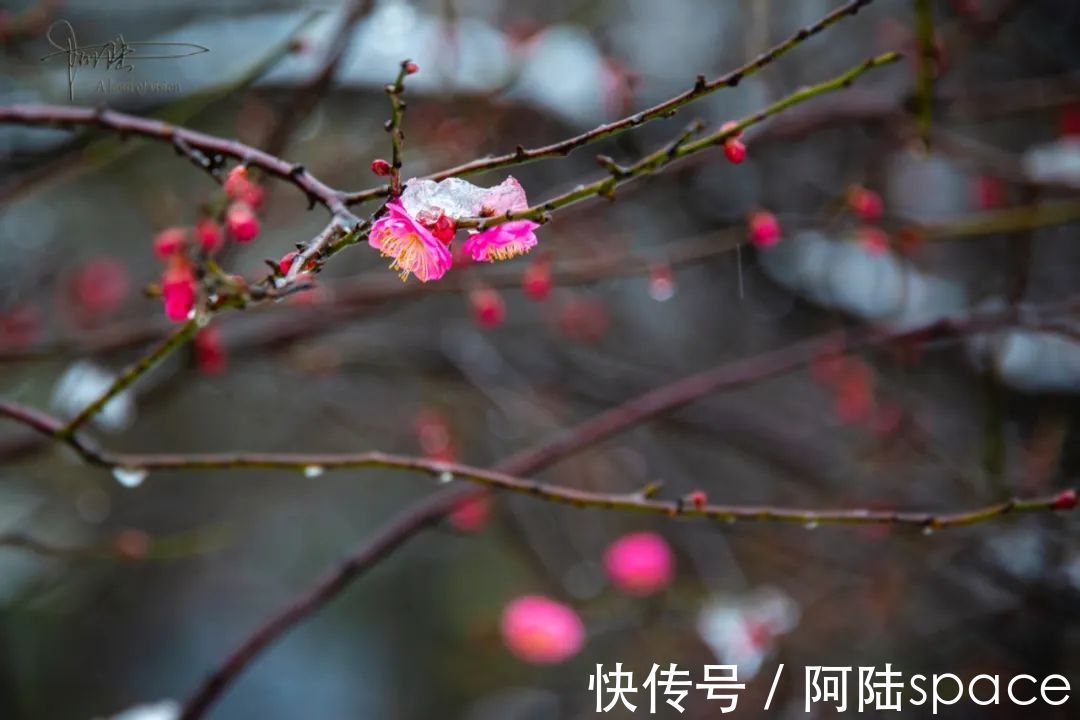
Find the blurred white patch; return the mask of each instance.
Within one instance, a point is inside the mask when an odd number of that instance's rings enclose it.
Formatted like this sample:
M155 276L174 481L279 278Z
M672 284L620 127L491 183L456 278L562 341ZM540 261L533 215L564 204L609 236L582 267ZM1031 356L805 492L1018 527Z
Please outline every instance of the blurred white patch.
M94 364L84 361L78 361L69 367L61 377L54 388L51 404L55 412L65 418L72 418L106 392L116 380L116 376ZM92 422L102 429L112 432L118 432L128 427L135 418L135 409L133 395L126 389L110 400L94 417Z
M448 24L441 16L426 13L404 0L383 0L368 18L357 24L351 42L339 68L336 83L341 86L380 88L395 78L402 60L411 59L419 66L420 72L410 77L408 83L409 91L454 90L489 92L505 85L511 74L512 66L508 40L500 31L483 21L467 17ZM300 36L310 50L287 57L260 82L269 84L297 84L305 82L320 68L327 43L342 21L341 10L319 16Z
M1009 531L996 534L987 542L990 552L1001 566L1011 574L1023 580L1033 580L1041 575L1046 563L1046 556L1041 534L1035 528L1017 528Z
M774 649L776 638L793 630L798 624L800 611L796 602L780 590L770 587L763 587L747 595L719 597L708 602L699 613L697 627L701 639L712 651L721 663L738 665L740 680L753 678Z
M1064 570L1065 576L1069 583L1078 591L1080 591L1080 551L1065 563Z
M1080 392L1080 341L1075 337L1053 332L1021 329L1009 329L991 333L984 333L969 339L967 349L970 358L980 368L993 371L1004 384L1019 390L1033 392ZM995 298L981 304L980 308L989 311L1006 308L1006 300ZM1074 324L1074 329L1080 334L1080 325Z
M180 717L181 708L180 704L173 700L165 700L155 703L149 703L135 706L113 716L108 720L175 720Z
M113 467L112 474L119 484L127 488L134 488L139 486L144 482L148 475L148 471L142 468L122 467Z
M508 96L526 100L556 115L579 124L593 123L606 116L603 90L606 80L607 68L603 57L592 38L584 29L574 26L556 25L548 28L531 40L527 48L524 64Z
M1032 180L1036 182L1071 184L1080 185L1080 138L1067 136L1053 142L1029 148L1022 156L1022 164L1025 174Z
M36 577L42 567L40 559L28 553L19 551L0 551L0 604L5 603L15 596ZM28 524L27 520L41 504L41 499L34 494L7 489L0 489L0 533L12 532L17 533Z
M941 155L933 154L926 155L920 149L896 154L890 161L887 173L886 205L898 214L912 220L929 222L945 220L965 211L968 204L968 178L953 161Z
M757 254L763 269L775 282L822 305L840 309L858 317L876 322L896 330L912 329L933 323L967 308L966 294L958 284L924 273L892 253L872 253L857 242L830 240L817 231L800 232Z

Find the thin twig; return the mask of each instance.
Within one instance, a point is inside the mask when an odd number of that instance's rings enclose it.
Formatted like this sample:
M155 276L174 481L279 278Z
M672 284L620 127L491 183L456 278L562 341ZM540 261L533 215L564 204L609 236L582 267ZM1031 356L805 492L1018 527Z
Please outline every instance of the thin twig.
M90 403L57 432L57 437L62 440L72 437L77 430L96 415L109 401L135 382L143 375L158 364L174 350L180 347L190 339L198 328L198 324L195 319L191 319L175 330L171 334L144 356L131 365L95 400Z
M234 140L229 140L154 119L140 117L102 108L18 104L0 107L0 124L7 123L59 127L83 125L95 125L125 135L134 135L166 141L176 146L178 140L186 147L195 149L211 158L219 156L233 158L247 165L259 168L268 174L293 184L304 192L312 204L321 204L337 216L352 217L341 198L346 194L327 185L310 173L301 165L288 162L276 156Z
M925 147L929 147L933 97L933 82L937 64L934 30L933 12L930 0L915 0L915 35L919 47L917 69L917 125L920 137Z
M737 86L743 79L766 67L789 51L848 16L852 16L874 0L852 0L814 23L804 27L780 43L738 68L710 81L699 75L692 87L673 97L649 108L555 143L531 149L519 146L511 153L472 161L437 172L425 177L437 181L452 177L458 177L496 169L520 165L540 159L565 156L575 149L638 127L655 119L671 117L681 108L700 98L724 88ZM350 205L389 195L389 185L345 195L345 202Z
M246 453L166 454L118 453L102 449L75 434L75 429L52 417L14 403L0 401L0 413L74 448L90 464L113 469L121 468L154 471L205 469L281 469L321 473L327 470L372 467L414 471L445 481L457 478L495 489L525 494L570 505L727 519L734 518L788 521L811 518L814 522L918 524L936 516L926 513L899 513L856 510L830 511L753 507L711 506L683 509L674 501L659 500L637 494L608 494L550 485L502 471L373 451L348 454ZM750 385L803 367L820 358L860 351L907 339L931 339L937 336L952 337L1002 328L1028 309L1012 309L943 321L927 327L897 332L870 330L842 335L830 333L743 360L726 363L656 389L592 418L533 450L518 454L512 467L546 467L554 461L594 445L623 430L715 392Z
M318 106L319 102L329 91L341 62L347 52L356 24L372 12L375 0L351 0L326 48L319 68L310 81L295 91L289 99L287 108L280 112L277 121L268 133L264 146L267 152L273 155L280 155L287 145L290 137L308 115Z
M385 127L391 138L392 152L390 176L390 197L395 198L401 194L401 186L400 173L402 165L402 153L404 138L402 127L406 103L402 98L405 89L404 84L405 77L410 73L411 61L407 59L401 62L398 74L394 83L386 85L385 89L391 104L391 117Z
M511 220L529 219L538 222L546 222L553 211L596 196L610 196L618 186L635 179L655 172L676 160L722 144L727 139L791 107L830 92L846 88L860 76L871 70L898 61L901 56L893 51L870 59L827 81L800 89L759 111L702 138L677 144L671 143L640 159L631 166L600 180L581 186L534 206L518 211L505 213L492 218L464 218L457 221L457 227L486 229Z
M739 386L805 365L822 352L852 351L888 341L885 336L867 334L846 339L829 336L718 368L657 389L581 423L555 439L514 455L497 465L492 472L512 476L533 475L556 462L653 417L684 405L710 393ZM396 516L308 590L245 638L207 678L185 704L180 720L199 719L259 654L287 632L339 595L348 585L419 533L433 526L462 503L483 495L486 490L452 488L421 500ZM1050 498L1012 499L973 510L943 514L844 509L828 512L781 510L773 507L717 506L696 510L683 504L664 504L656 510L666 515L707 511L720 520L794 521L808 527L824 522L909 524L927 530L972 524L1018 512L1066 509L1069 490ZM915 333L954 332L987 329L1010 313L997 318L945 322ZM636 509L652 495L647 490L635 495L612 496L616 502L630 502Z

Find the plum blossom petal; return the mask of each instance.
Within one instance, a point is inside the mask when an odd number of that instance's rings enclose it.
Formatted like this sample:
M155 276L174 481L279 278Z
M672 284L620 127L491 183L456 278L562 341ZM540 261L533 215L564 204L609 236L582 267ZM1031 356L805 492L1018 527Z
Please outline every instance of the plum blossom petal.
M440 278L448 271L452 263L452 257L446 245L438 240L433 234L410 215L401 202L394 201L387 204L387 212L372 225L368 240L370 246L380 251L382 255L393 258L390 267L398 272L403 281L412 273L423 283Z
M503 223L470 236L463 246L463 251L467 253L476 261L489 262L508 259L526 253L537 244L537 238L534 231L540 224L527 220L516 220Z

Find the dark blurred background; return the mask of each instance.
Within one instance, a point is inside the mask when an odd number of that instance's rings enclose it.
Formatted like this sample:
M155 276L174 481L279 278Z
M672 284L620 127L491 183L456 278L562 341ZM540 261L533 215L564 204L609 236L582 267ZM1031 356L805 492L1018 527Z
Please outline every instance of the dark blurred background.
M1080 182L1080 4L1067 0L933 2L938 68L929 152L915 131L915 62L908 59L753 129L742 166L707 152L621 190L616 202L591 201L557 214L533 255L494 267L455 268L455 290L401 286L378 256L361 245L334 258L311 295L216 319L228 366L214 375L187 349L146 377L90 429L109 448L133 451L388 451L421 455L434 431L461 461L485 467L580 420L669 380L844 325L917 326L966 309L1069 300L1080 276L1076 223L1001 232L989 217L1000 208L1075 202ZM668 661L693 670L734 657L728 632L701 632L757 607L782 615L773 633L737 657L747 684L737 716L802 717L804 665L894 665L909 673L1080 675L1080 524L1067 514L1037 514L927 535L908 530L679 522L500 496L477 528L446 524L415 539L258 659L209 716L217 718L568 718L594 715L587 679L598 663L622 662L639 674ZM334 87L308 114L292 103L342 19L340 6L307 2L80 2L3 4L0 102L71 103L64 65L46 60L48 24L66 18L84 44L124 39L200 43L211 52L182 60L139 63L129 80L159 83L145 92L101 92L104 70L79 69L74 102L155 115L260 146L286 114L299 121L280 152L340 188L374 186L370 160L388 156L386 84L404 57L421 66L407 87L405 178L477 157L555 141L661 100L737 66L840 4L823 0L508 0L380 1L357 23ZM64 548L106 548L100 556L49 556L0 546L0 718L106 718L141 703L184 699L229 650L406 504L437 490L430 481L401 472L200 471L153 474L133 489L10 422L0 427L0 530ZM565 461L541 476L555 484L621 493L661 480L669 497L703 489L714 502L952 510L1076 485L1080 343L1073 337L1021 330L970 340L865 355L853 401L805 371L708 398ZM218 187L165 144L117 139L106 133L0 126L0 395L66 414L169 329L158 302L139 293L161 273L150 242L162 227L192 224ZM626 162L666 142L694 117L716 126L891 48L915 54L912 2L880 0L740 84L612 141L511 170L535 202L598 176L598 151ZM565 664L538 668L512 658L498 636L499 613L510 599L535 591L575 606L589 629L584 651ZM676 549L677 581L658 597L633 601L608 588L599 559L613 538L640 528L658 530ZM259 239L224 252L223 267L253 278L325 220L290 184L268 181ZM844 202L852 184L881 194L889 249L869 253ZM785 237L771 257L742 244L747 214L760 207L778 214ZM555 267L551 297L536 303L520 291L520 275L546 259ZM500 286L507 317L496 328L477 321L477 287ZM977 707L966 701L941 713L949 717L1013 717L1015 707ZM103 258L119 301L80 310L100 284ZM777 661L788 665L770 713L760 711ZM560 268L598 267L594 280L560 284ZM1025 716L1072 717L1066 706L1031 705ZM717 714L694 692L686 718ZM474 179L495 185L505 171Z

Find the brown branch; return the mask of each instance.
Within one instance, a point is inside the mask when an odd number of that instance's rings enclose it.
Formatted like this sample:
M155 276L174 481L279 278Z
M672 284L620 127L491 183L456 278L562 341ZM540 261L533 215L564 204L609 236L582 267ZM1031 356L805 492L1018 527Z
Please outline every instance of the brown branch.
M137 454L112 452L98 447L76 433L70 424L13 402L0 401L0 413L58 441L66 443L91 464L112 469L155 471L202 469L284 469L321 474L325 470L373 467L408 470L426 474L442 481L464 479L489 488L525 494L580 507L597 507L726 519L735 518L816 522L921 524L937 516L925 513L900 513L854 510L818 511L707 506L702 508L680 508L678 504L637 494L608 494L549 485L520 477L597 444L626 429L718 391L742 387L800 369L820 358L862 351L903 340L931 340L937 337L954 337L1011 326L1017 316L1031 314L1029 309L1011 308L1000 312L979 314L956 320L944 320L927 327L897 332L869 330L844 334L830 333L749 358L723 364L653 390L582 423L534 449L522 452L496 470L372 451L348 454L254 453Z
M761 110L732 123L726 124L722 129L693 141L682 141L683 133L676 141L669 143L626 168L617 167L610 169L607 177L588 184L582 185L537 205L518 211L510 212L491 218L464 218L457 221L457 227L486 229L508 221L526 219L542 223L548 221L551 212L596 196L613 197L617 187L634 180L655 173L678 159L721 145L726 140L792 107L827 93L847 88L860 76L873 69L896 62L902 57L898 53L888 52L870 59L829 80L799 89Z
M402 128L406 103L402 98L405 90L404 81L410 70L415 71L415 65L407 59L402 61L395 81L385 87L391 106L391 117L385 126L386 131L390 134L392 151L390 170L389 196L393 198L401 194L401 186L400 173L402 165L402 154L404 139L404 134Z
M306 170L302 165L288 162L274 155L234 140L229 140L154 119L140 117L102 108L73 107L53 105L34 105L18 104L0 107L0 123L11 123L36 126L58 127L93 125L117 132L122 136L133 135L170 142L175 147L196 150L212 160L221 157L232 158L250 166L259 168L270 175L291 183L303 191L312 204L321 204L337 216L354 219L342 199L346 194L327 185Z
M635 128L655 119L671 117L681 108L700 98L724 88L737 86L742 80L767 66L789 51L846 17L853 15L874 0L852 0L811 25L805 26L783 41L742 66L710 81L700 74L690 89L649 108L555 143L531 149L518 146L512 153L475 160L428 175L425 179L440 180L523 164L541 159L566 156L576 149L602 139L611 137ZM345 202L350 205L390 194L390 185L380 187L346 195Z
M197 320L188 320L150 351L126 369L100 396L85 407L61 429L57 435L58 439L64 439L71 436L82 426L89 421L116 396L131 385L175 350L185 344L195 333L198 328Z
M802 367L824 353L841 353L870 348L901 339L994 329L1012 314L1012 310L997 315L942 322L921 330L890 334L868 332L846 336L828 335L756 357L721 366L656 389L575 426L553 440L517 454L498 464L488 475L525 484L521 491L550 498L551 492L574 493L572 504L591 507L594 493L554 488L515 478L534 474L557 462L644 421L687 404L707 394L738 387ZM206 680L185 705L181 720L199 719L260 652L333 599L353 581L420 532L433 526L462 502L484 494L485 489L450 489L425 498L399 514L316 584L245 639ZM1016 512L1064 510L1075 504L1075 493L1066 490L1052 497L1021 500L1015 498L973 510L943 514L847 509L824 511L782 509L765 506L709 506L697 509L675 501L653 501L648 488L635 494L604 495L605 506L651 511L669 515L700 515L725 520L789 521L811 526L824 522L856 524L881 523L914 525L926 530L977 523ZM438 472L454 471L466 479L472 468L439 464Z
M327 46L319 68L307 84L296 90L289 99L287 109L279 114L278 120L267 135L267 139L264 145L267 152L273 155L280 155L284 150L293 132L314 109L330 89L341 62L349 47L353 31L357 23L372 12L375 0L352 0L340 21L334 34Z

